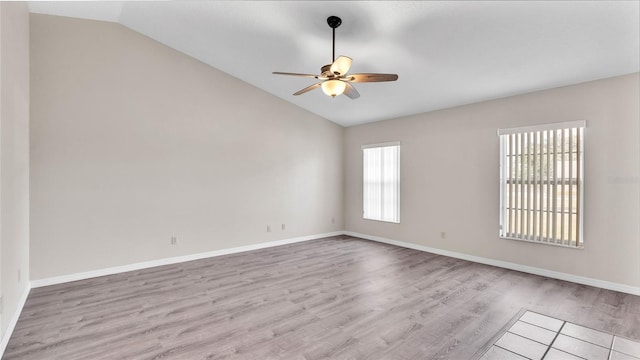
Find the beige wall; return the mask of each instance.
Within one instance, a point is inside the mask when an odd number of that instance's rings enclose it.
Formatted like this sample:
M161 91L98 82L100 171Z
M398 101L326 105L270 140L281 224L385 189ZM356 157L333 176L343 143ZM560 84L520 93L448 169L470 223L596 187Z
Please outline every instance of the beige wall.
M637 287L640 283L640 149L639 74L629 75L581 84L349 128L345 132L345 226L347 230L491 259L504 261ZM585 147L585 200L584 251L502 239L498 239L499 206L499 145L496 129L575 120L587 120ZM401 140L401 224L394 224L362 220L362 144ZM441 239L441 232L446 232L446 239Z
M32 14L31 19L31 112L31 268L33 280L150 260L342 230L342 160L343 128L117 24ZM172 234L178 237L178 245L169 245Z
M29 273L29 16L25 2L0 2L0 203L0 256L1 280L0 293L3 299L3 308L0 335L4 335L8 325L16 313L21 297L28 291ZM20 280L17 279L20 271Z

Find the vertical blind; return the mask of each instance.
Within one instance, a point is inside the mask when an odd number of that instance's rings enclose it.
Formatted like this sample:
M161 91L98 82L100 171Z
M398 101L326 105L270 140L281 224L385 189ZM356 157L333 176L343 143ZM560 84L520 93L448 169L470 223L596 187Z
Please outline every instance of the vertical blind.
M501 177L500 237L509 238L573 247L583 247L583 213L584 133L585 121L569 122L510 129L499 129L501 152Z
M363 151L363 217L367 219L399 223L400 213L400 146L398 142L367 145L362 147Z

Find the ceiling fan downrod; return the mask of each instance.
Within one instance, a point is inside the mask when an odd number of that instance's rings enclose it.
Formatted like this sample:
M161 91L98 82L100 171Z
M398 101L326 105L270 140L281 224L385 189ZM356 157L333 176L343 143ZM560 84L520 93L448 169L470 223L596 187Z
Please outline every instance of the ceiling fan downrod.
M333 43L332 52L332 58L331 62L332 64L335 60L335 29L340 26L342 21L339 17L335 16L331 16L327 18L327 22L329 26L333 29L333 36L332 45Z

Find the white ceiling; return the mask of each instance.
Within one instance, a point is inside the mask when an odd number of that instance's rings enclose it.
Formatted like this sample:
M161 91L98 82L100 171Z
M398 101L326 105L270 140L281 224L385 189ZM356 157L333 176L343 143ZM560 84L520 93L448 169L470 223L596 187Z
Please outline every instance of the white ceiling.
M402 1L202 1L144 2L29 2L30 12L94 19L117 22L301 107L344 126L349 126L624 74L640 71L640 1L468 1L438 1L432 2ZM350 72L398 73L398 82L355 84L362 96L354 101L343 95L332 100L319 89L300 96L291 96L294 92L313 83L315 79L271 75L272 71L319 73L321 66L331 62L331 30L325 22L329 15L341 16L343 22L336 32L336 56L342 54L355 59Z

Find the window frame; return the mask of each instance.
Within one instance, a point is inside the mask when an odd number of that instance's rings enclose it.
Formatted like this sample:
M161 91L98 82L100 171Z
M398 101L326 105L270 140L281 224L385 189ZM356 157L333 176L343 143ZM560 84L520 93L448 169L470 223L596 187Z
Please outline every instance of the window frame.
M584 206L585 200L584 195L585 181L584 172L585 164L586 120L578 120L576 121L562 122L501 129L497 131L500 146L499 151L500 162L499 177L499 227L498 234L499 238L570 248L575 249L584 249ZM565 131L569 130L572 137L572 129L576 129L576 138L579 142L575 143L576 147L576 165L577 169L575 177L577 191L576 196L577 203L575 208L577 225L576 226L577 235L574 242L571 238L564 240L564 236L557 240L556 235L543 237L541 233L536 236L535 230L531 240L528 232L522 232L522 228L517 234L521 236L510 236L517 233L509 233L505 223L507 217L505 213L510 206L506 203L505 199L507 196L505 187L511 178L507 171L511 171L510 166L515 165L515 161L508 165L505 162L509 156L536 156L535 151L536 147L543 148L540 143L548 139L549 131L553 132L554 142L552 146L547 145L544 154L548 154L550 146L554 148L553 155L557 154L556 145L556 135L559 130ZM517 145L515 153L509 155L509 153L504 135L530 134L535 133L534 137L535 141L534 152L533 154L523 152L523 148L518 152ZM540 193L540 199L534 198L535 203L540 203L540 209L536 209L537 205L531 209L529 202L525 201L526 207L515 198L513 205L517 212L519 203L521 213L518 215L522 216L526 212L534 212L535 217L541 224L531 221L532 225L541 230L543 227L544 219L538 219L537 218L536 212L543 213L542 207L543 197ZM564 169L562 172L562 179L556 178L558 166L557 160L554 168L547 162L547 170L553 169L553 183L547 172L547 187L549 187L553 184L555 189L558 184L564 188L564 184L567 178L564 177ZM541 185L537 185L539 175L541 184L543 183L542 174L543 170L542 166L534 175L533 181L537 187L534 189L544 189ZM553 200L553 211L545 210L548 214L546 219L551 221L551 216L558 216L557 200ZM562 169L572 165L571 160L567 162L562 155ZM572 191L573 179L570 174L568 188ZM561 143L561 149L560 154L566 153L564 149L564 139ZM564 196L563 192L561 196L556 193L552 199L557 199ZM520 183L529 182L530 178L527 173L527 180L521 179ZM570 207L567 211L570 219L573 211ZM570 148L568 154L570 159L573 153ZM546 193L551 195L551 190L547 188ZM564 208L561 208L560 215L564 213ZM551 200L547 200L547 206L549 206ZM542 153L540 153L541 165L542 163ZM548 236L552 231L547 230ZM547 132L545 136L543 138L543 132ZM518 161L523 162L523 157ZM527 162L531 161L527 157ZM522 193L522 187L519 192ZM561 233L565 230L562 228Z
M366 144L361 146L362 156L362 191L362 216L363 220L377 221L386 223L399 224L401 220L401 145L400 141L392 141L388 142L374 143ZM385 147L397 147L397 162L396 177L397 181L395 186L397 197L396 205L397 207L397 212L395 220L387 220L380 218L366 217L365 210L365 201L366 197L365 193L366 189L365 180L365 150L375 148L382 148ZM381 197L380 201L384 201Z

